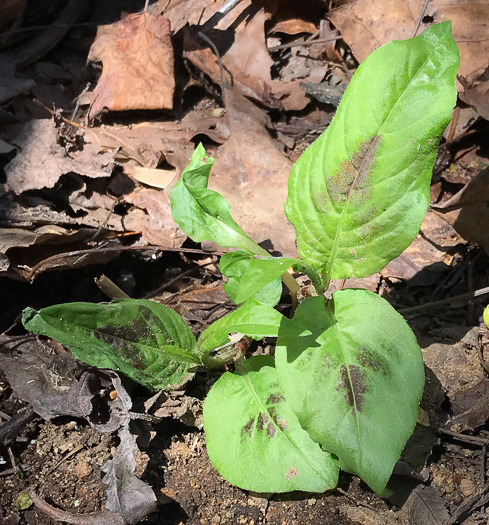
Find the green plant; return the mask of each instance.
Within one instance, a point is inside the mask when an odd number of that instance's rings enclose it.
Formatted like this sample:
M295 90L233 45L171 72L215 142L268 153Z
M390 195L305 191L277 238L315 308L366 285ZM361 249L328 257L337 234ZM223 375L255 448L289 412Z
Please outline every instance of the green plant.
M196 341L177 313L150 301L125 299L98 305L78 303L24 311L24 324L29 330L52 337L69 347L75 356L90 364L120 371L151 389L170 388L184 382L197 364L216 368L237 358L232 343L244 334L258 340L266 336L278 338L274 355L238 360L235 373L225 372L211 389L204 403L204 422L209 458L223 477L239 487L259 492L322 491L335 487L340 469L359 475L378 495L382 493L406 442L414 428L424 384L422 353L408 324L384 299L364 289L338 290L328 301L323 294L332 279L363 277L379 271L410 244L417 233L429 204L429 185L439 140L449 120L456 99L455 80L459 54L451 33L450 21L433 26L415 39L391 42L372 53L358 68L328 129L297 161L290 176L286 215L295 228L300 259L272 257L245 234L232 218L228 203L217 193L206 188L213 161L200 144L171 194L173 218L194 241L212 240L222 246L239 249L222 256L219 268L228 279L225 290L239 307L207 328ZM309 276L315 292L299 304L291 320L274 309L282 293L281 278L295 298L299 285L286 270L291 267Z

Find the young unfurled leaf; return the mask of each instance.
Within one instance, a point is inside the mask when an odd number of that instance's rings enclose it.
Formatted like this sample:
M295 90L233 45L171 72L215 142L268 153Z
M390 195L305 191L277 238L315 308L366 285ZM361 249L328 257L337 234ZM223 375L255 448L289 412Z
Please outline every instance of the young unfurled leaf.
M172 217L181 229L196 242L207 240L212 241L224 247L232 247L263 255L269 254L250 239L231 217L230 207L227 201L217 192L207 189L208 180L214 159L206 156L206 151L200 143L193 153L191 162L183 172L179 181L173 188L170 194Z
M228 253L221 257L220 264L221 273L227 277L229 281L223 286L226 292L233 302L240 304L251 298L255 298L260 302L273 306L277 304L280 298L282 287L279 277L292 266L303 268L304 264L299 259L287 258L275 258L271 256L266 258L257 258L248 252L240 250ZM262 294L262 289L273 282L275 287L265 289Z
M181 317L168 307L146 300L121 299L108 303L69 303L49 307L36 311L28 307L23 314L23 324L30 331L53 338L67 347L75 357L90 365L119 371L141 384L153 390L166 389L181 385L190 375L190 368L200 363L200 358L196 350L195 338Z
M360 66L352 78L335 116L325 133L304 152L292 169L286 206L286 215L295 228L300 256L321 271L326 282L331 278L363 277L379 271L410 244L418 231L429 204L429 184L441 134L450 120L456 98L455 79L459 61L458 50L451 33L451 22L445 22L431 27L419 36L409 40L390 42L373 52Z
M424 384L424 371L421 351L412 332L402 317L382 298L366 290L348 290L336 291L326 307L323 296L306 299L298 308L293 321L295 326L303 328L303 336L279 335L276 351L276 365L280 387L303 427L322 448L338 457L341 469L358 475L378 494L382 493L394 466L414 428Z
M296 416L285 399L278 385L276 371L273 367L273 359L268 356L257 356L245 362L241 375L226 373L214 384L205 401L203 414L207 450L210 460L221 475L231 483L245 490L280 493L296 490L323 492L336 486L338 475L338 465L331 455L321 449L301 427Z
M201 353L205 354L212 351L217 348L229 343L229 334L235 332L257 339L265 337L277 337L280 329L283 325L287 325L291 322L275 309L267 305L262 304L255 300L251 299L237 309L213 323L202 333L198 340L198 346Z

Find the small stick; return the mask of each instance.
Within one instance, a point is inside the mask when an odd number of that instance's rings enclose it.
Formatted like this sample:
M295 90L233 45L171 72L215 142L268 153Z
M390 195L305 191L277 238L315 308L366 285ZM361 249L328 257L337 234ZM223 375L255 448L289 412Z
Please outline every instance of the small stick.
M484 447L486 447L489 443L489 439L480 438L475 436L471 436L458 433L445 429L439 428L438 432L452 437L457 440L463 442Z
M453 114L452 121L448 137L447 136L446 142L451 142L453 139L455 135L456 127L458 122L460 111L460 106L456 106Z
M408 308L400 309L397 311L403 315L407 314L418 313L455 302L461 301L465 302L469 300L473 299L477 297L489 294L489 287L486 287L475 291L445 299L437 301L431 302L421 305Z
M416 24L412 37L415 37L419 29L421 22L424 17L424 16L429 0L424 0L424 4L423 5Z
M50 469L45 475L45 477L47 477L53 472L65 461L72 456L76 454L85 447L81 444L77 446L74 449L69 452L59 461L55 464L55 466Z
M56 521L60 521L75 525L99 525L102 523L109 523L112 525L125 525L125 521L120 514L106 510L99 512L95 512L87 514L73 514L54 507L50 505L36 494L32 489L27 491L32 501L37 508L48 516Z
M53 116L56 116L56 112L51 109L48 107L46 105L36 98L35 99L34 97L33 102L44 109L48 112ZM84 130L89 129L85 127L62 116L59 117L65 122L65 123L70 125Z
M111 299L129 298L129 296L112 281L106 275L102 274L101 278L94 278L95 283L100 290Z

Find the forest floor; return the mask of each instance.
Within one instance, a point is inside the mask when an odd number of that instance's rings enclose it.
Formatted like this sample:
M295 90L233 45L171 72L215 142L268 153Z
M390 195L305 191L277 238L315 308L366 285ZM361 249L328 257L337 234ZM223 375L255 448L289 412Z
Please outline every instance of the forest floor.
M71 523L97 525L105 523L296 525L488 524L489 470L486 459L489 442L489 333L481 318L489 287L489 174L487 74L489 62L489 14L461 1L442 7L420 0L415 17L401 2L377 11L374 0L281 2L241 0L225 17L218 14L225 0L159 0L144 8L144 2L118 1L99 3L13 0L0 8L0 451L0 525ZM338 488L323 494L293 493L279 495L251 493L232 486L219 475L207 457L202 420L202 401L221 372L200 370L178 390L155 395L123 376L90 368L53 340L27 334L21 323L22 310L78 301L103 302L113 298L100 283L102 275L130 297L152 299L181 313L195 335L234 308L225 292L219 270L219 252L213 244L193 244L171 219L169 194L199 141L216 160L209 185L229 201L234 219L254 240L286 256L296 256L294 233L283 212L290 168L304 150L326 129L359 62L388 40L409 38L444 19L451 19L461 55L457 107L441 142L430 191L431 204L418 236L405 252L373 276L333 283L333 287L365 288L385 298L403 314L416 335L424 356L426 383L417 427L394 471L385 499L376 495L357 477L341 472ZM77 417L57 396L67 392L75 379L89 378L83 393L94 408L86 418ZM138 491L156 495L156 503L143 501L138 512L105 509L106 501L119 498L139 478ZM129 398L135 461L120 458L131 437L122 432L109 398L115 392L123 411L125 395ZM246 354L273 352L273 339L252 343ZM290 296L284 293L281 304L290 305Z

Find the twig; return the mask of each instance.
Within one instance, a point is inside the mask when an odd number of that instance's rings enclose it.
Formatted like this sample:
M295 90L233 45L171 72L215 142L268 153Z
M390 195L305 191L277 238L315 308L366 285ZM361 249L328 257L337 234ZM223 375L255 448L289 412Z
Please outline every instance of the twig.
M110 218L114 211L115 207L121 203L122 199L122 197L118 197L112 201L112 204L110 209L104 221L97 229L93 235L89 238L88 242L94 242L99 236L105 228L106 228Z
M45 478L46 478L53 472L64 462L69 458L76 454L85 447L81 444L77 446L74 449L69 452L60 460L45 474Z
M424 0L424 4L423 5L416 24L412 37L415 37L419 29L421 22L424 17L429 0Z
M155 245L142 246L116 246L97 248L87 249L61 253L47 258L36 265L26 275L27 279L31 281L41 273L46 265L60 259L63 259L69 257L83 257L95 253L123 252L126 251L162 251L203 254L211 255L210 253L200 249L185 248L181 247L179 248L167 246ZM221 255L226 252L214 251L212 255Z
M215 54L217 58L220 74L220 86L222 91L226 87L224 82L223 67L220 54L215 44L204 32L200 31L198 34L199 38L210 46Z
M102 274L101 278L94 278L95 283L100 290L111 299L129 298L129 296L112 281L106 275Z
M80 106L82 97L87 93L90 88L90 83L87 83L86 87L83 90L75 99L75 106L71 116L71 122L73 122L77 112Z
M36 494L31 488L27 493L37 508L48 516L56 521L60 521L75 525L100 525L109 523L112 525L125 525L125 521L121 515L107 510L86 514L73 514L54 507L50 505Z
M438 432L449 436L459 441L464 442L470 444L486 447L489 443L489 439L479 438L480 437L466 435L451 431L446 429L440 428Z
M437 301L431 302L421 305L413 307L401 309L397 310L403 315L416 313L418 313L435 308L456 302L465 302L478 297L489 294L489 286L475 291L449 298Z
M450 130L446 140L447 143L453 140L455 134L456 128L458 122L460 111L460 106L456 106L453 115Z
M47 106L39 100L35 98L34 97L33 102L44 109L48 112L53 116L58 116L56 112ZM81 129L86 130L89 129L79 124L62 116L60 116L63 122L72 126Z
M155 290L152 291L148 294L146 294L145 298L153 297L160 294L162 292L183 277L193 272L198 268L194 267L193 267L189 269L182 272L175 277L166 282L160 286Z

